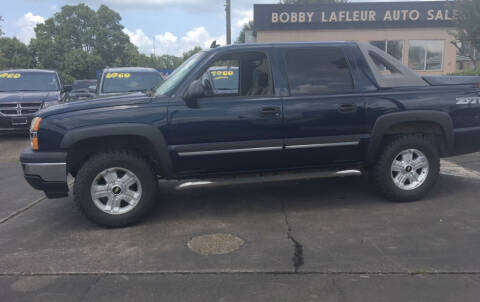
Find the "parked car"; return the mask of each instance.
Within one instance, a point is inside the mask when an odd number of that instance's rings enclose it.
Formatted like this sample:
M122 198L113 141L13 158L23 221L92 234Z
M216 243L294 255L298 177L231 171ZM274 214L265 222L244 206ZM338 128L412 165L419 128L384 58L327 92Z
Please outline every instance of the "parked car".
M6 133L27 132L34 114L41 109L64 100L66 90L70 90L69 86L62 87L60 79L57 72L49 70L18 69L10 70L0 71L0 133Z
M151 90L160 85L164 81L159 72L153 68L131 67L122 67L118 68L108 68L103 71L98 87L97 92L100 95L107 95L123 93L138 92L145 92Z
M108 226L125 226L139 221L162 195L157 193L157 179L200 180L205 184L224 180L235 181L260 175L335 176L368 172L375 186L386 198L399 201L418 200L430 191L439 176L440 158L480 150L480 77L420 76L386 53L370 45L353 42L245 44L215 48L195 54L181 65L151 96L143 94L112 96L98 101L80 102L52 107L38 113L31 127L32 147L20 155L25 177L34 188L44 191L49 198L63 197L68 195L67 173L75 177L73 198L85 215L94 222ZM216 94L206 73L215 66L238 66L238 81L232 89L238 92L233 95Z
M91 79L87 80L75 80L72 85L72 90L68 93L67 100L68 101L72 101L86 99L90 98L95 97L96 94L97 80L93 79L94 80Z

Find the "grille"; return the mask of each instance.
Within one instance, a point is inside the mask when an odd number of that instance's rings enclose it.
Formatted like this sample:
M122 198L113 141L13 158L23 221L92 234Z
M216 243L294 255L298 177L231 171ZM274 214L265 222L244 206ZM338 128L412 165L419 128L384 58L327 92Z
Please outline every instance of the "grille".
M0 104L0 113L6 116L13 116L30 115L35 113L40 109L41 105L41 103L14 103L10 104Z

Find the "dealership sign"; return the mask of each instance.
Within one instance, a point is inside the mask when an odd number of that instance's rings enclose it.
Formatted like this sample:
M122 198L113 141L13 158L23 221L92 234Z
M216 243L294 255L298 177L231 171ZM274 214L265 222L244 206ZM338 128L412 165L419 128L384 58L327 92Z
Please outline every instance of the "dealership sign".
M254 18L255 28L258 32L262 30L315 29L359 28L390 28L413 27L452 27L454 11L448 2L444 1L426 2L419 2L347 3L320 5L286 5L254 4Z

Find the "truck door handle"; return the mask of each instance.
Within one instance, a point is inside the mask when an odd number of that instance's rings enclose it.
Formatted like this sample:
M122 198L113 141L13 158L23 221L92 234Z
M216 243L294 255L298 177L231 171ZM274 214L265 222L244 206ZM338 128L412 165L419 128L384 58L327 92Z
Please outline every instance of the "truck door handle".
M264 117L279 117L280 115L281 110L280 107L276 106L271 106L273 107L262 107L261 112L261 116Z
M340 104L338 107L338 111L341 113L355 113L357 110L357 106L354 104Z

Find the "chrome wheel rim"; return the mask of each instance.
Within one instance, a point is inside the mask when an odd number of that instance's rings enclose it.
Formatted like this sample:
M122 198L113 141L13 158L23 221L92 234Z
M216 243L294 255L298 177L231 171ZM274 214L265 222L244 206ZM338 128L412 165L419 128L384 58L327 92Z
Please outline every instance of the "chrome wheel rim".
M424 153L416 149L408 149L399 153L394 159L391 166L391 176L394 183L397 187L403 190L412 190L421 186L427 178L429 171L429 165L428 158L424 154Z
M115 167L114 168L105 169L96 176L91 185L91 197L96 207L105 213L115 215L124 214L134 209L139 202L142 196L142 188L140 180L134 173L127 169Z

